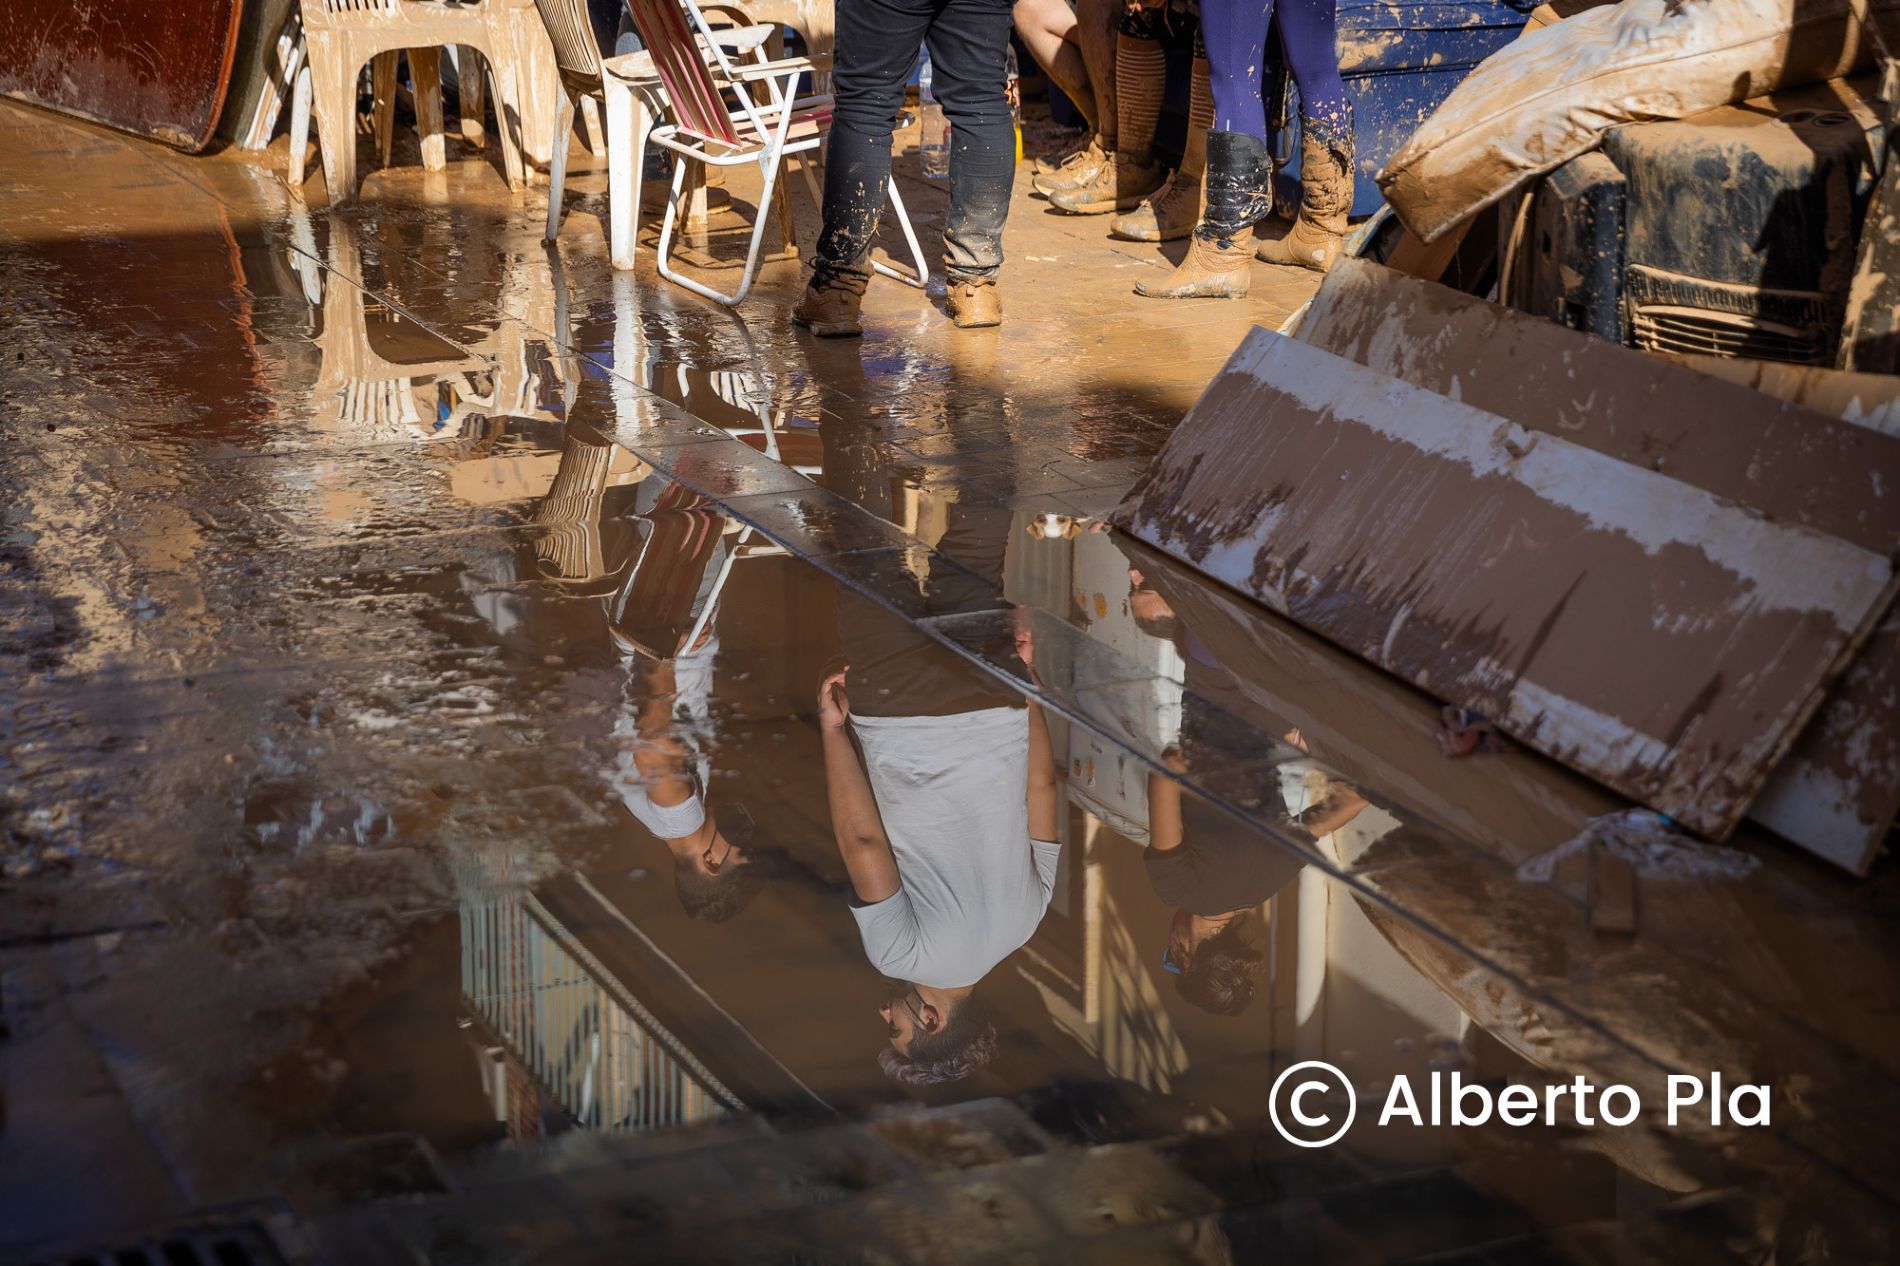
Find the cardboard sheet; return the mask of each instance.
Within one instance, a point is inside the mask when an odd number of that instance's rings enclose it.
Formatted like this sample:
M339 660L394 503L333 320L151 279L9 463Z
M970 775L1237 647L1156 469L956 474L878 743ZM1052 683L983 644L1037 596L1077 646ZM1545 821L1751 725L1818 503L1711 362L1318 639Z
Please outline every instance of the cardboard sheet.
M1132 491L1116 517L1132 533L1447 701L1478 710L1515 738L1712 837L1725 837L1882 610L1894 586L1887 556L1812 529L1769 521L1727 499L1263 330L1253 331Z
M1654 358L1361 260L1340 260L1296 334L1300 340L1427 389L1463 400L1532 430L1545 431L1752 508L1775 520L1811 526L1890 557L1900 545L1900 383L1886 376L1708 358ZM1900 810L1900 609L1891 609L1767 783L1748 815L1791 841L1850 870L1864 872Z

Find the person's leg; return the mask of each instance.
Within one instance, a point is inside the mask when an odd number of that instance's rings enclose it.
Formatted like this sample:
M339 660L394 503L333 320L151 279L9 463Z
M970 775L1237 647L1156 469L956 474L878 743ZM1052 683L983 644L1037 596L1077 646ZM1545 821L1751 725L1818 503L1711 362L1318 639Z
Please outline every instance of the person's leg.
M1125 0L1077 0L1078 42L1094 92L1098 136L1105 151L1112 151L1116 139L1117 117L1114 72L1117 35Z
M1035 188L1049 196L1093 179L1115 150L1118 108L1114 83L1117 29L1125 0L1076 0L1076 41L1083 60L1094 99L1094 126L1087 147L1070 153L1053 169L1040 169L1034 180Z
M1210 65L1210 92L1215 119L1206 139L1205 210L1191 237L1189 253L1179 268L1165 281L1137 284L1137 293L1151 297L1242 297L1249 291L1253 225L1270 211L1270 166L1265 139L1265 108L1260 97L1265 36L1273 11L1273 0L1201 0L1202 33Z
M1166 59L1164 40L1171 15L1164 9L1132 4L1124 9L1118 31L1115 58L1117 126L1114 153L1090 178L1048 191L1053 207L1072 214L1096 214L1132 209L1166 182L1167 170L1153 157L1153 143L1165 95Z
M1065 0L1016 0L1012 12L1015 30L1038 64L1081 114L1092 132L1096 127L1094 94L1078 40L1078 22L1075 12Z
M1011 194L1015 161L1014 123L1008 99L1006 58L1010 28L1008 0L945 0L925 36L934 69L933 90L951 125L950 204L944 236L952 315L959 325L995 324L1001 315L993 309L995 280L1002 262L1001 237Z
M1203 0L1201 11L1202 37L1210 65L1210 88L1214 111L1213 130L1239 133L1260 140L1264 146L1266 138L1266 118L1262 96L1267 30L1274 12L1274 0Z
M811 284L791 319L823 336L859 335L858 309L870 272L866 262L885 201L891 165L892 132L903 101L905 86L937 6L929 0L839 0L836 6L836 39L832 76L834 111L826 146L824 204Z
M1193 55L1187 128L1181 165L1167 185L1128 214L1117 218L1111 226L1111 235L1135 241L1170 241L1188 236L1200 217L1203 175L1205 170L1207 133L1214 123L1208 59L1197 27L1192 46Z
M1301 98L1301 206L1295 221L1285 231L1260 243L1257 256L1267 262L1327 271L1341 248L1353 200L1354 156L1351 107L1339 69L1336 45L1336 0L1280 0L1280 27L1287 65Z

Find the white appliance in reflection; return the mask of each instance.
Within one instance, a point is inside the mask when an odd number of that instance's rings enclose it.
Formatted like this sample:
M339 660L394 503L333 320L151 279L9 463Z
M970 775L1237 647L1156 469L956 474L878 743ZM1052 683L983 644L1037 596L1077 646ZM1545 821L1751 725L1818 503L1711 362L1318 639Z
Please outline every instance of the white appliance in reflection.
M1107 688L1077 675L1074 686L1091 690L1091 706L1114 721L1117 732L1148 752L1159 752L1177 740L1181 725L1184 661L1174 643L1143 630L1129 609L1129 563L1110 535L1083 530L1064 540L1047 536L1039 543L1043 551L1060 552L1065 546L1069 557L1069 611L1071 620L1126 668L1123 684ZM1145 845L1148 837L1147 766L1123 747L1080 726L1070 726L1067 773L1072 798L1123 836Z

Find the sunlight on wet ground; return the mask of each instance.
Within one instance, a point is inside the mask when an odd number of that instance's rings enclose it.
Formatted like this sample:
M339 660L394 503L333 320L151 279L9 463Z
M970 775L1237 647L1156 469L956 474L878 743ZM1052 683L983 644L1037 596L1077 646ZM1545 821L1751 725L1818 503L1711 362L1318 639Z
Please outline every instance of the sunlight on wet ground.
M864 344L815 345L783 324L799 272L782 259L738 316L605 262L586 181L558 247L541 245L536 193L510 201L486 166L373 174L362 207L307 210L257 166L187 159L0 106L0 299L7 406L0 457L4 918L0 920L0 1253L13 1257L152 1232L216 1210L336 1261L620 1261L634 1235L655 1260L1371 1262L1890 1261L1899 1189L1891 875L1855 884L1746 833L1698 875L1643 878L1634 936L1594 930L1582 871L1526 883L1517 868L1624 805L1524 752L1445 759L1436 704L1105 529L1105 516L1250 323L1281 320L1301 296L1135 310L1126 282L1160 257L1118 253L1020 198L1004 331L960 336L913 293L874 288ZM911 867L916 910L859 901L839 846L819 684L841 665L876 812ZM1647 1109L1627 1126L1378 1123L1397 1078L1428 1096L1453 1075L1489 1089L1629 1085ZM1268 1088L1306 1059L1342 1069L1360 1108L1331 1148L1296 1147L1271 1125ZM984 1012L998 1035L995 1059L964 1081L910 1088L881 1068L925 1029ZM1671 1073L1771 1087L1772 1124L1660 1115ZM967 821L1012 845L979 867L942 859Z

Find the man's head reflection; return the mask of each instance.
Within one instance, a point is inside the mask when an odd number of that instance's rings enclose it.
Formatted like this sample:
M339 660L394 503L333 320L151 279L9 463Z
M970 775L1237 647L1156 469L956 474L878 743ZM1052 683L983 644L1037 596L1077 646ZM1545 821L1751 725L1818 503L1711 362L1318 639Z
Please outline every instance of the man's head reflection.
M890 982L887 999L877 1008L886 1025L891 1046L879 1053L880 1068L892 1079L908 1085L925 1086L960 1080L989 1065L997 1051L997 1031L986 1004L974 995L974 987L943 989L902 982Z
M1162 596L1147 584L1142 572L1131 566L1128 571L1130 590L1128 600L1129 612L1138 628L1150 636L1160 640L1179 644L1183 630L1182 622Z

